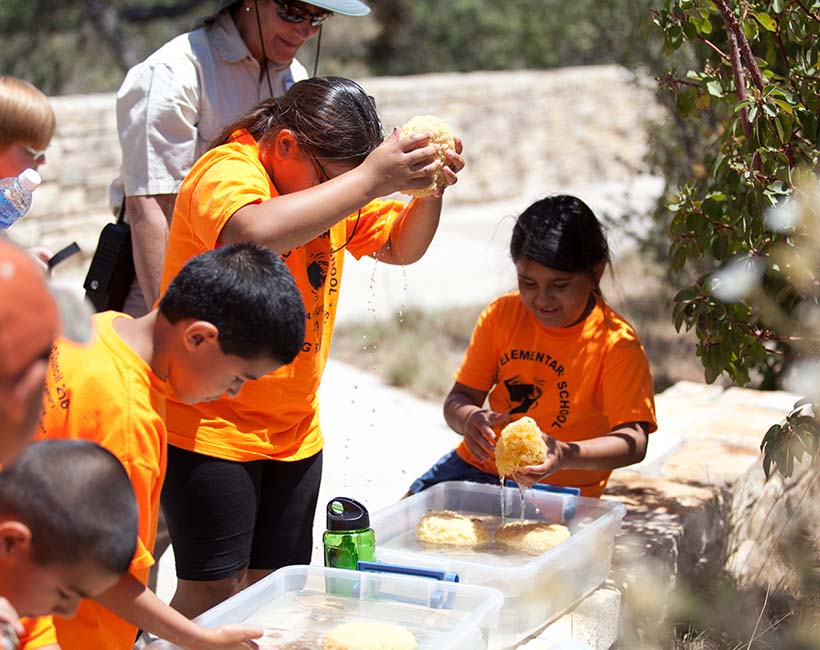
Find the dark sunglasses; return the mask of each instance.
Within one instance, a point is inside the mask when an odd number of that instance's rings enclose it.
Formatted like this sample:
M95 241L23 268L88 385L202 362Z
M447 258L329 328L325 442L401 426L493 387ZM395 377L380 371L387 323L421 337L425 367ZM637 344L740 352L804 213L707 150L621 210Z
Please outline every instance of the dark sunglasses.
M286 22L293 23L300 23L307 20L313 28L319 26L329 18L333 16L333 12L329 11L322 11L318 13L312 13L302 6L299 6L303 3L293 3L286 0L272 0L277 6L277 13L280 19Z

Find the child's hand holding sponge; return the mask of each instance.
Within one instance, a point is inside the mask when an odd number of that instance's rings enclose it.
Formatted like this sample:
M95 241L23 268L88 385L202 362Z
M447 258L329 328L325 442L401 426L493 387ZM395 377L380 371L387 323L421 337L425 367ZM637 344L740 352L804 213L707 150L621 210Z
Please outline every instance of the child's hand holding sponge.
M420 115L412 118L401 127L400 132L401 138L417 133L430 132L433 136L430 142L439 145L438 157L441 161L443 166L448 164L447 152L451 150L456 151L455 139L448 125L441 119L434 115ZM403 193L416 197L427 197L433 195L436 189L445 187L446 183L441 169L439 168L430 184L422 189L404 190Z

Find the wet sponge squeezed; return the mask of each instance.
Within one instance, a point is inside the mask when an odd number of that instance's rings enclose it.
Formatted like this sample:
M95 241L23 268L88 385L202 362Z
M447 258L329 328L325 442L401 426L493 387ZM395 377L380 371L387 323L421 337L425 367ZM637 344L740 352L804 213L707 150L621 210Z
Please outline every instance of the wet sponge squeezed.
M542 433L535 421L529 417L523 417L503 427L495 451L497 469L500 477L511 477L516 470L531 465L537 465L543 463L546 459L546 444L542 437Z
M456 148L454 138L447 124L436 115L420 115L412 118L402 126L400 134L402 138L415 133L426 132L431 132L433 136L431 142L439 145L438 156L443 164L447 164L446 151ZM403 193L418 197L423 197L432 195L437 186L442 186L444 181L441 169L435 173L433 181L425 188L414 190L404 190Z

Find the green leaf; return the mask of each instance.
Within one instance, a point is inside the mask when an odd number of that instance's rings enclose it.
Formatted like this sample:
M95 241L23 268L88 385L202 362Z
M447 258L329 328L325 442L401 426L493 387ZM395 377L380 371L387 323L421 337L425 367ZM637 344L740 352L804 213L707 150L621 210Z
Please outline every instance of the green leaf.
M794 114L793 113L793 109L792 105L788 102L782 99L776 98L772 98L771 101L778 106L782 110L790 115Z
M749 108L753 104L751 100L749 99L744 99L736 104L734 108L734 112L738 112L744 108Z
M719 191L712 191L707 194L705 198L715 201L721 202L726 200L729 196Z
M709 218L713 220L718 220L723 216L724 206L722 202L715 201L711 198L706 198L702 204L702 209Z
M721 370L715 365L710 365L705 367L704 374L705 379L706 383L710 384L714 383L721 374Z
M751 363L757 365L763 363L767 357L767 353L765 347L760 342L755 342L751 347L749 351L749 359Z
M744 34L749 41L756 41L759 31L758 27L756 22L748 21L743 24L743 30Z
M781 425L775 424L768 429L761 442L760 448L762 452L766 446L767 447L773 443L781 433L782 429Z
M676 305L676 313L674 313L674 324L676 332L680 333L681 328L685 319L685 313L680 305Z
M758 106L756 105L752 105L748 113L748 118L750 122L754 122L758 112Z
M683 34L681 28L675 25L666 30L666 42L671 49L674 50L678 49L682 43L682 38Z
M701 296L700 291L695 288L686 288L678 292L674 299L675 303L682 302L690 302L695 300Z
M729 244L728 237L722 232L715 235L710 242L711 251L713 256L716 260L722 261L727 257L729 250Z
M675 97L675 108L677 113L682 117L687 117L692 113L695 106L696 96L694 89L688 89L678 93Z
M754 15L756 19L761 25L765 29L770 32L775 32L777 29L777 23L772 17L767 14L763 12L756 12Z
M775 119L775 126L781 143L786 143L791 140L792 130L789 118L785 115L778 115Z
M724 97L724 92L722 86L718 80L711 80L706 83L706 88L708 93L713 96L718 97Z
M680 271L683 267L686 261L687 255L686 249L682 247L678 247L674 252L671 257L671 263L672 269L676 271Z

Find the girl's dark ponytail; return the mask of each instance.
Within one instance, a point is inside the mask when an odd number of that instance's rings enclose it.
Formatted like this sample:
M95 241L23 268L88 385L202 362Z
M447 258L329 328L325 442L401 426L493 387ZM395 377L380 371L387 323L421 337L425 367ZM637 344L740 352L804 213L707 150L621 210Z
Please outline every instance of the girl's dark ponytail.
M211 147L226 144L238 130L247 130L258 143L286 127L292 132L303 150L309 155L323 160L348 162L356 166L383 141L382 128L374 102L359 85L348 79L337 77L315 77L295 83L282 98L264 100L244 116L226 127L215 140Z

